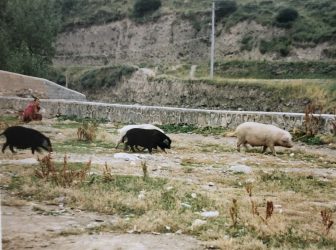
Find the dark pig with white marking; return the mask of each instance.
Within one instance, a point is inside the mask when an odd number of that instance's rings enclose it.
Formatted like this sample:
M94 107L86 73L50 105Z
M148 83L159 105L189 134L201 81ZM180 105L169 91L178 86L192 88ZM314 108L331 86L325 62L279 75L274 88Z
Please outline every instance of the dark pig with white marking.
M152 153L152 149L157 147L161 148L166 153L165 149L170 149L171 145L171 139L166 135L160 131L159 131L155 129L147 129L135 128L127 131L126 135L122 137L122 142L131 147L132 151L135 152L134 146L140 146L148 149L149 153Z
M13 153L17 153L14 151L14 147L18 149L24 149L31 148L32 154L36 151L41 152L41 148L47 151L52 152L52 148L51 144L50 139L38 131L33 129L20 126L13 126L8 128L0 135L4 135L6 137L6 141L3 146L2 149L3 154L8 145L10 149Z

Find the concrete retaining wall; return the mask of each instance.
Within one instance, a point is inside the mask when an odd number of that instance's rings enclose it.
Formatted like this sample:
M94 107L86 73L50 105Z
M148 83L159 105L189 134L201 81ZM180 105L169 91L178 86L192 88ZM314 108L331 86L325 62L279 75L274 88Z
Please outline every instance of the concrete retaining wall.
M85 95L73 90L66 88L48 80L41 78L33 77L10 72L0 70L0 95L7 96L23 96L27 97L33 95L34 95L40 98L57 99L61 99L86 100Z
M261 112L237 111L213 110L192 109L167 107L147 106L131 105L111 104L92 102L88 102L64 100L42 99L40 104L46 111L44 116L49 117L54 117L57 115L75 116L83 118L87 117L99 119L106 119L112 122L119 122L127 124L152 123L157 124L179 124L183 123L203 127L207 126L218 127L234 128L241 123L247 121L252 121L273 124L290 131L297 127L301 127L304 123L304 114L300 113ZM29 98L6 97L0 97L0 106L2 111L7 110L22 110L30 100ZM316 115L321 120L319 131L323 133L333 131L332 123L336 121L336 115Z

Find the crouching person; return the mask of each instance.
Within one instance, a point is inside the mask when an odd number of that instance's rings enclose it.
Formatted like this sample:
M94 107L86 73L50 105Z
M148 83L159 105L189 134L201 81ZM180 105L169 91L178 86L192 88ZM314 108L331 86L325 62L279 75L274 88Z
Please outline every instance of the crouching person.
M23 112L22 119L23 121L28 123L28 122L36 120L38 121L42 120L42 116L39 112L41 108L40 106L40 102L39 98L35 97L34 96L34 100L28 104L26 108L25 108Z

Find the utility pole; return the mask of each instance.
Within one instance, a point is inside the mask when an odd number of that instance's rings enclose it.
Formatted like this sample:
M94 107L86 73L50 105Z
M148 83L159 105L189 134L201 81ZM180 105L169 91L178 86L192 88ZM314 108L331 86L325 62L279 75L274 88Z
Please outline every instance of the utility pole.
M68 88L68 81L69 81L68 77L68 73L69 72L65 71L65 87Z
M215 37L215 1L213 1L212 6L212 24L211 41L211 51L210 74L210 78L213 79L214 63L214 55Z

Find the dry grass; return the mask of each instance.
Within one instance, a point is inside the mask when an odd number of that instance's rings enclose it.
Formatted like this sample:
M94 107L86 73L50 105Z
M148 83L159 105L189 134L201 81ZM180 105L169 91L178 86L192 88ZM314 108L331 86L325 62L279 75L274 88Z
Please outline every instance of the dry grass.
M52 160L50 152L49 154L42 158L43 159L38 158L40 169L35 169L35 176L44 180L52 182L59 186L66 187L70 187L75 184L82 183L86 178L91 166L91 160L85 166L78 170L69 168L67 160L67 156L65 154L62 167L57 167L55 163Z
M89 141L91 142L95 140L97 132L98 126L99 125L97 122L91 121L84 121L80 127L78 128L77 133L78 140L84 140Z
M192 139L190 135L182 136L173 135L177 141L172 153L160 157L176 162L169 170L158 169L152 172L151 166L162 166L160 161L154 162L150 160L134 165L127 163L117 166L109 162L101 166L91 166L92 172L103 174L88 174L87 163L72 165L64 158L63 163L57 164L50 158L40 159L41 165L26 166L16 165L1 166L1 185L14 196L13 200L6 197L7 204L20 205L20 200L53 201L62 195L66 206L88 211L93 211L118 217L115 223L95 230L100 231L173 233L177 232L194 236L207 242L207 246L214 246L224 249L297 249L301 248L316 249L331 249L336 243L336 231L332 223L333 219L328 211L321 213L326 207L335 212L335 197L336 179L332 176L323 177L315 176L308 172L298 173L279 171L290 167L319 169L329 165L333 171L333 159L320 159L322 155L293 151L296 156L289 158L289 152L280 153L278 158L258 153L239 153L222 152L216 143L210 144L211 138L205 138L206 142L203 146L200 135L198 145L185 149ZM253 167L253 172L247 175L221 171L238 162ZM211 218L201 216L202 211L218 211L219 216ZM192 227L192 223L198 219L206 221L202 226ZM64 231L64 235L82 233L81 231ZM114 152L103 143L98 146L105 149L110 153ZM216 153L204 153L203 148L217 150ZM89 149L98 156L97 146ZM74 140L74 145L81 145L80 141ZM192 171L185 171L187 165ZM208 186L209 181L214 186Z

